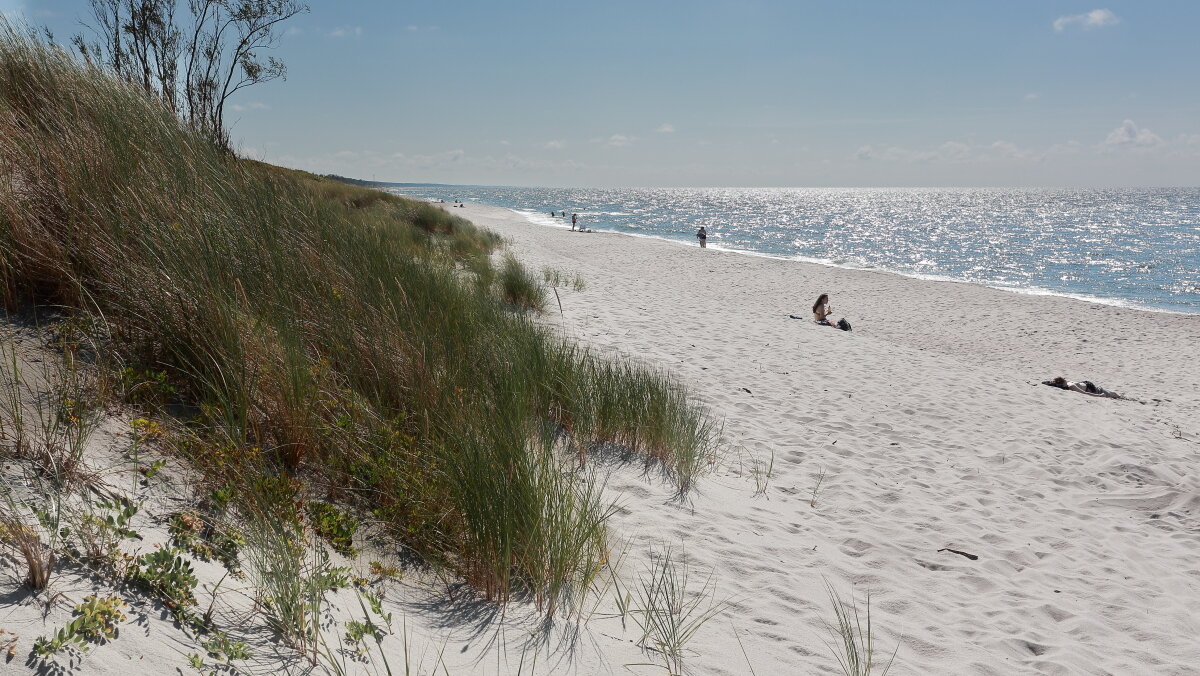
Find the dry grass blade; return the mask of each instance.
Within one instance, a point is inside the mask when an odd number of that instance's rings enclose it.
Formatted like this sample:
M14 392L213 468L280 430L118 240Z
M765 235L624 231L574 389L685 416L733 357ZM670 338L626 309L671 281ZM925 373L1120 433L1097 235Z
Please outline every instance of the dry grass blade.
M9 549L25 563L26 570L25 583L34 590L41 590L47 588L56 560L53 546L42 539L40 528L27 522L26 518L23 514L26 510L24 505L14 499L11 492L5 486L6 492L4 503L0 505L0 543Z

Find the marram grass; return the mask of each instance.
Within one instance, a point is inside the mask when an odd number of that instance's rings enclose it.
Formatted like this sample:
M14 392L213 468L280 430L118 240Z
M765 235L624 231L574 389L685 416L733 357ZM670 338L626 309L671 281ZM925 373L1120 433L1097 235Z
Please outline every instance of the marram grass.
M109 361L138 371L165 374L171 410L187 412L187 441L179 447L215 483L251 485L253 476L288 470L331 499L366 509L396 538L434 564L447 566L496 600L522 593L550 611L589 582L605 557L607 502L565 448L577 449L581 460L597 445L618 444L664 464L685 491L709 461L720 430L666 373L627 362L602 359L572 344L501 300L544 306L543 287L514 260L505 260L498 274L488 259L500 238L430 205L225 155L142 93L52 47L0 26L0 300L10 310L51 305L63 308L102 342Z

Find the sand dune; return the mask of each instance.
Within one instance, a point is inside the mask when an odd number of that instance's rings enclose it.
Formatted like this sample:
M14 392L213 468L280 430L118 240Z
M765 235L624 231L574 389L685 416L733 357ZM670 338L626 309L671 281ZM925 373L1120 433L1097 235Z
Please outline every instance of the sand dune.
M530 224L509 210L472 205L455 213L503 234L526 264L579 271L589 284L583 292L563 291L563 317L547 317L595 348L629 354L673 369L725 422L732 450L687 506L673 503L665 483L626 468L614 470L608 489L623 506L613 525L631 539L626 564L636 569L654 544L681 545L696 568L711 571L730 607L698 634L690 662L695 673L748 674L826 673L835 668L823 623L832 617L824 581L862 601L870 589L877 638L887 650L901 644L892 674L1200 674L1200 562L1200 482L1195 471L1200 453L1200 317L1137 311L1058 297L1025 295L974 286L770 259L605 233L582 234ZM605 660L579 657L576 673L608 673L637 660L617 620L598 617L587 626ZM1098 400L1037 384L1056 375L1095 381L1139 401ZM803 315L821 291L831 294L836 316L846 316L856 329L848 334L784 315ZM765 495L755 495L748 464L774 456L774 474ZM813 491L822 472L826 475L813 505Z

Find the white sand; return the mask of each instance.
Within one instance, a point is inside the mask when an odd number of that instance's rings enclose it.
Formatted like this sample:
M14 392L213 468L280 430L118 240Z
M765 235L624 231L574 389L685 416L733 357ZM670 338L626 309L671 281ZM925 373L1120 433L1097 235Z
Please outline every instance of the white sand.
M720 592L734 604L696 636L691 664L696 673L749 674L735 628L757 674L827 673L835 669L822 623L832 616L823 581L862 600L869 589L877 638L887 650L901 642L893 674L1200 674L1200 477L1200 317L1138 311L1073 300L771 259L606 233L583 234L531 224L512 211L473 205L452 212L509 237L518 256L534 269L547 265L582 273L588 289L563 292L564 329L598 349L614 351L670 367L725 421L728 439L745 452L741 477L736 452L702 485L689 510L672 503L664 483L623 470L611 478L610 489L624 507L612 525L631 538L630 571L636 573L652 543L681 544L699 569L712 569ZM587 629L617 651L608 665L580 665L580 673L605 673L630 660L618 622L594 618ZM1097 399L1036 384L1057 375L1092 381L1148 403ZM813 299L823 291L856 329L849 334L783 315L809 316ZM774 456L775 475L765 496L754 496L748 458ZM938 550L948 547L976 554L978 561ZM821 471L828 473L812 507L812 492Z
M824 583L860 602L871 592L873 625L884 657L900 645L893 674L1200 674L1200 482L1195 471L1200 453L1200 317L1147 313L1065 299L782 261L612 234L582 234L530 224L509 210L471 205L450 211L509 237L515 253L534 269L547 265L583 274L586 291L561 290L564 317L553 304L543 319L601 351L624 354L672 369L724 420L732 449L686 505L674 500L670 482L641 473L640 463L603 465L609 495L621 505L611 524L629 544L619 570L627 585L664 545L686 551L696 582L712 572L717 597L731 603L689 643L688 674L837 674L824 623L833 618ZM632 620L622 626L610 591L579 629L559 619L546 631L532 610L515 604L502 611L411 570L402 582L377 584L394 622L382 645L392 672L468 674L664 674L657 655L639 650ZM205 651L173 625L160 605L135 598L120 637L76 661L75 673L191 673L185 655ZM26 658L35 638L63 626L85 593L115 591L66 567L52 580L50 594L34 597L20 587L21 566L9 557L0 560L0 627L20 636L16 660L0 664L0 673L29 673ZM216 622L254 652L242 673L304 673L310 666L276 641L245 584L226 579L215 607ZM146 539L126 546L134 554L166 540L165 516L188 505L189 472L173 462L135 497L146 500L135 527ZM132 466L119 458L129 448L128 416L114 415L95 437L90 459L113 488L132 485ZM335 653L347 619L362 619L358 597L346 589L329 595L325 637ZM1096 399L1035 384L1056 374L1093 381L1149 403ZM851 335L784 315L803 315L819 292L830 292L836 312L855 324ZM219 565L196 562L200 608L207 608L224 572ZM750 465L775 458L766 494L756 495ZM365 666L344 655L346 673L386 673L381 660ZM351 568L366 576L366 560L388 557L369 549ZM28 369L40 358L24 339ZM948 547L979 556L975 561L939 549ZM814 486L823 470L827 474L812 506Z

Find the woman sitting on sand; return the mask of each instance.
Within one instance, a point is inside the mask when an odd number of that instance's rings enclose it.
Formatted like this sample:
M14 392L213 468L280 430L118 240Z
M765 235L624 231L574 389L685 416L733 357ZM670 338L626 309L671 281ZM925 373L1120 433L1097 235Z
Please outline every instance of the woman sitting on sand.
M820 325L834 327L846 331L851 331L850 325L844 318L839 320L836 324L832 323L829 318L832 313L832 309L829 303L829 298L827 294L821 294L813 306L814 322Z
M828 326L832 326L828 318L832 311L829 305L829 298L827 294L821 294L814 304L812 309L814 316L814 321L819 324Z
M1086 381L1074 382L1068 381L1063 377L1059 376L1050 381L1043 381L1043 384L1066 390L1078 392L1092 396L1111 398L1118 399L1124 399L1121 395L1098 386L1090 381Z

